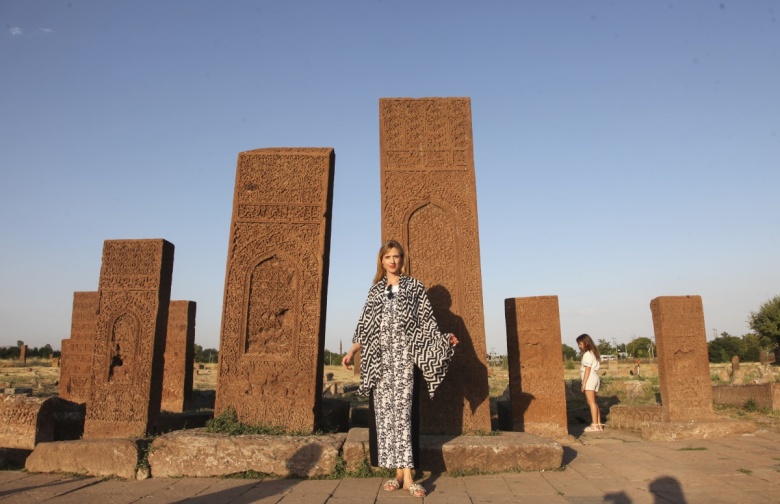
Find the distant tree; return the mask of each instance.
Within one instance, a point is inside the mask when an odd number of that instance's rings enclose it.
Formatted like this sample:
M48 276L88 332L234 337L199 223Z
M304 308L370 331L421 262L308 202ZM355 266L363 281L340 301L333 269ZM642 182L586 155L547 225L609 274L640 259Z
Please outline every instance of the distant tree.
M203 349L201 345L195 344L194 345L194 360L199 363L203 362L202 357L202 353Z
M17 348L21 348L24 344L25 343L21 340L17 340Z
M50 344L47 344L39 350L39 356L43 358L49 359L52 357L53 351L53 350Z
M573 348L570 346L566 344L562 344L562 348L563 356L564 360L573 360L577 359L577 351Z
M749 333L742 336L745 348L744 353L740 358L745 361L758 362L761 360L761 350L760 337L755 334Z
M628 355L634 358L645 358L650 356L650 352L649 350L653 343L651 339L646 337L639 337L634 339L626 345L626 351Z
M341 365L341 362L343 355L335 352L332 352L326 349L324 352L323 359L325 365Z
M759 337L762 348L768 351L774 350L776 355L777 360L780 360L780 294L762 304L758 310L750 313L748 320L749 326Z
M742 338L730 335L726 332L722 332L721 335L708 343L708 348L709 360L714 363L729 362L735 355L742 359L745 353L746 345Z
M214 363L218 362L219 349L208 348L201 351L201 362L206 363Z
M607 355L614 354L616 350L612 346L607 340L603 339L598 339L597 346L600 355Z

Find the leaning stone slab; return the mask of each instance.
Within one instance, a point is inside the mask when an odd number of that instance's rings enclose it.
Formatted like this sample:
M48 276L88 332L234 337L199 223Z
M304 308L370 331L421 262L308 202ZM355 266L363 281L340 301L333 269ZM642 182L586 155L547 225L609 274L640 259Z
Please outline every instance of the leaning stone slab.
M42 443L38 444L27 459L25 467L28 472L55 473L72 473L103 477L108 476L114 476L126 479L134 479L141 449L138 441L127 439L82 439L82 440Z
M500 435L480 436L420 436L421 469L427 471L461 471L478 470L488 472L503 472L513 470L536 471L557 469L561 467L563 455L562 445L557 442L531 434L519 432L501 432ZM369 459L368 428L352 428L349 433L343 452L347 470L354 471Z
M702 421L654 422L641 427L641 438L648 441L671 441L719 438L752 433L758 429L755 422L723 419L724 420Z
M335 472L339 452L346 438L346 434L331 434L316 436L284 436L252 435L232 436L210 433L198 429L179 431L157 437L152 443L148 459L150 464L152 477L212 477L252 471L284 477L296 476L301 477L324 476Z

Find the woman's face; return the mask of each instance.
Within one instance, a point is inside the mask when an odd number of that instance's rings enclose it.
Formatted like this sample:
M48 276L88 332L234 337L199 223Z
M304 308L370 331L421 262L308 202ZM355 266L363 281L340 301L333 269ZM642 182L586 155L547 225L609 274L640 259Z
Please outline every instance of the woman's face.
M585 345L584 341L579 341L578 344L579 349L584 352L585 350Z
M385 254L382 258L382 264L383 268L387 274L401 275L400 273L402 262L402 258L398 249L394 248L390 248Z

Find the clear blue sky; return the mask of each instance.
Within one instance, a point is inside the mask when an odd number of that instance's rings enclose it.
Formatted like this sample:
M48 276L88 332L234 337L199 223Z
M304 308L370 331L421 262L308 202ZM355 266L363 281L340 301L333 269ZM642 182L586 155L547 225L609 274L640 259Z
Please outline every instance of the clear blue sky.
M653 334L649 301L656 296L696 294L703 298L708 339L717 333L746 334L749 312L780 291L778 199L780 172L780 5L776 2L466 1L68 1L2 0L0 12L0 345L58 343L69 335L73 291L97 290L103 240L164 237L176 246L172 298L197 301L196 343L218 348L233 185L238 152L265 147L334 147L336 162L326 348L347 347L372 278L380 234L378 102L381 97L471 97L487 347L505 353L504 298L558 294L563 341L572 346L578 333L619 342Z

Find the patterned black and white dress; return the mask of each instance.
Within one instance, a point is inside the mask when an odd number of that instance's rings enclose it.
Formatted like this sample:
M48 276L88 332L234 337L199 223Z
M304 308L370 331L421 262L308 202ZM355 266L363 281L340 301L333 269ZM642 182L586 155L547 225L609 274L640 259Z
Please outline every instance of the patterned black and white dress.
M444 378L453 353L447 336L439 330L423 284L412 277L400 276L399 285L388 294L385 277L371 288L352 341L361 343L361 383L358 392L362 395L370 395L372 399L370 405L374 418L370 425L371 462L374 466L394 468L414 467L415 435L412 425L414 421L412 410L415 397L414 384L418 375L425 380L430 397Z
M412 448L411 415L412 411L414 366L404 332L399 325L400 319L397 312L398 285L387 288L380 325L379 338L381 355L381 373L373 395L377 434L377 458L379 467L398 468L414 467Z

